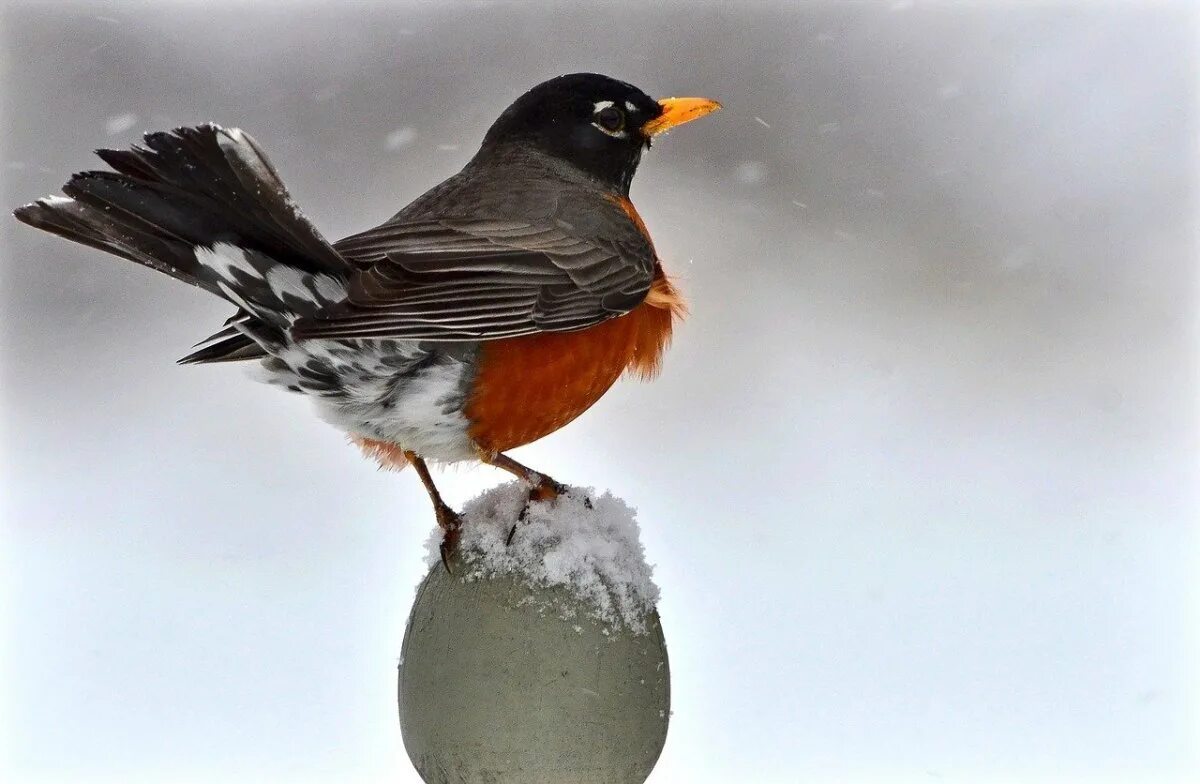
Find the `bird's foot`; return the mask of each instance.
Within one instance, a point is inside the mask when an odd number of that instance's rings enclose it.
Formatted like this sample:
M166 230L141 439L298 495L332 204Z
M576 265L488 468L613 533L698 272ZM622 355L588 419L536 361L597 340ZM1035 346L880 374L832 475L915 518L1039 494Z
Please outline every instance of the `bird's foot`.
M568 492L569 488L547 476L539 474L534 475L536 483L530 487L526 502L518 518L518 523L523 522L527 517L531 504L556 500L559 496ZM512 537L511 531L509 541ZM512 529L515 531L516 526Z
M461 532L462 522L461 516L448 506L441 505L436 508L437 523L443 532L443 539L439 547L442 563L448 574L454 574L450 563L457 555Z
M515 535L518 526L526 520L532 503L552 501L565 494L569 491L569 487L554 480L547 476L538 474L536 483L530 488L526 502L519 515L517 523L512 526L506 540L506 545L510 545ZM585 508L592 509L591 499L585 498L584 502Z
M545 475L538 475L538 483L533 485L529 491L526 509L530 503L536 502L551 501L568 492L569 488L562 484Z

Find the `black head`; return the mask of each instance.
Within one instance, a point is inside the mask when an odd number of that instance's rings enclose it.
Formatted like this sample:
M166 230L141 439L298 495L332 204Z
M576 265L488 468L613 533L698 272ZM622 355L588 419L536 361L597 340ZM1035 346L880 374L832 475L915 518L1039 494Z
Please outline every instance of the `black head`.
M649 146L652 133L643 129L645 125L663 115L665 107L635 86L598 74L578 73L558 77L537 85L516 100L491 126L483 142L483 151L511 145L527 145L571 164L618 192L627 193L643 150Z

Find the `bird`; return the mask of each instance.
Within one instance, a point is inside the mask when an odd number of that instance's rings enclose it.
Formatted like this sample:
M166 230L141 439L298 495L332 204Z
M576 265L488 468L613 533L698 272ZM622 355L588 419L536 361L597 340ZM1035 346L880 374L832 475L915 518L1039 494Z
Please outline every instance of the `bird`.
M554 500L566 486L505 454L556 431L589 409L623 375L655 377L685 303L659 258L644 222L630 200L632 178L653 138L721 108L716 100L695 97L654 99L629 83L596 73L574 73L546 80L516 98L487 129L478 151L465 166L379 225L330 244L300 211L257 141L240 129L210 123L145 134L142 145L95 151L110 168L71 175L60 196L44 197L13 211L23 223L157 270L220 297L237 312L179 363L256 362L259 379L312 399L319 414L385 468L413 467L429 496L442 534L441 557L448 570L458 547L463 518L440 495L428 466L474 460L508 471L527 484L529 503Z

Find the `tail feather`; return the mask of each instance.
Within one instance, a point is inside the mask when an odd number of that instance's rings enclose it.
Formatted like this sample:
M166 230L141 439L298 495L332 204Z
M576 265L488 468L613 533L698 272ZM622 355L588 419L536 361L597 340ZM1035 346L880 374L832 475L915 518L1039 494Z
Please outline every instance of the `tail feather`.
M86 171L74 175L63 187L63 192L78 203L108 214L111 220L137 236L150 236L164 241L178 243L187 250L216 241L231 241L237 238L230 228L224 215L205 204L200 199L162 184L135 180L117 173L104 171ZM192 261L182 263L194 270L197 265Z
M265 358L268 354L262 345L245 332L254 317L240 309L235 315L229 318L222 329L195 344L193 348L197 350L178 360L177 364L193 364L236 361ZM272 345L277 344L283 335L273 335L271 339Z
M296 208L276 171L254 139L237 128L226 129L210 124L198 127L146 134L144 148L135 147L127 153L107 154L106 161L125 176L167 186L176 193L221 206L218 212L227 231L238 240L233 244L258 250L286 265L309 272L331 274L345 273L350 266L321 236Z
M147 181L152 181L156 179L153 168L144 162L135 150L127 151L101 148L95 150L95 154L116 171L132 178Z
M184 282L202 287L214 293L220 293L214 285L206 285L194 275L194 254L190 247L156 233L136 229L105 210L70 198L47 197L14 210L14 216L24 223L88 246L102 250L162 272Z
M255 359L262 359L268 356L268 352L259 344L247 336L241 334L237 334L231 337L206 345L178 360L177 364L195 364L240 361Z
M62 189L68 198L50 196L15 210L18 220L65 238L137 262L225 298L242 308L230 327L203 341L204 347L180 361L209 362L262 357L279 338L289 316L325 305L344 291L343 281L352 268L297 210L279 176L255 141L242 131L209 124L147 134L143 145L127 150L102 149L95 151L114 171L84 171L73 176Z
M13 215L26 224L63 237L75 242L105 251L133 261L139 260L125 248L105 241L102 232L93 223L89 210L71 199L59 197L46 197L15 209Z

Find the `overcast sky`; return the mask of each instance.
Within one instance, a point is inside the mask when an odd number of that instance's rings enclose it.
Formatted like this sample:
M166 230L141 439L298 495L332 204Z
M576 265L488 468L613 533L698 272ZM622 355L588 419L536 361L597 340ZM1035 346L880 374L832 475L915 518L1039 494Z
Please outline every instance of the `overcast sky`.
M132 144L140 132L210 120L247 129L265 147L309 217L333 239L375 224L468 160L493 117L529 85L566 71L605 71L657 95L712 95L726 110L672 134L645 156L632 195L692 307L656 384L623 383L578 422L515 456L565 482L609 489L638 508L672 658L674 721L654 782L1180 782L1200 780L1197 493L1197 13L1186 3L913 3L554 7L536 4L279 5L7 3L3 10L0 170L8 208L55 191L72 171L98 166L91 148ZM3 541L0 547L0 778L13 782L416 782L399 740L394 671L432 517L416 475L379 473L300 400L248 380L242 368L172 365L228 315L228 305L147 269L2 221ZM439 482L456 505L507 477L489 468L444 471Z

